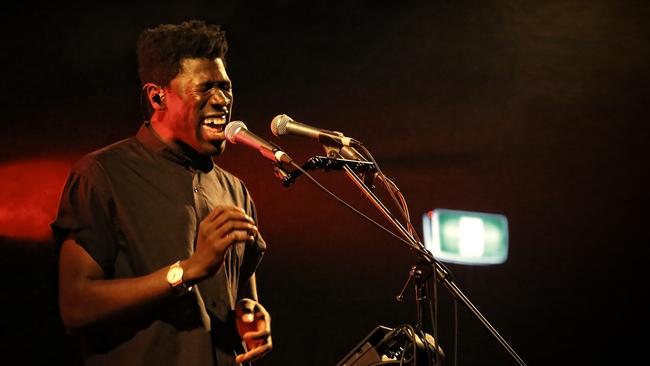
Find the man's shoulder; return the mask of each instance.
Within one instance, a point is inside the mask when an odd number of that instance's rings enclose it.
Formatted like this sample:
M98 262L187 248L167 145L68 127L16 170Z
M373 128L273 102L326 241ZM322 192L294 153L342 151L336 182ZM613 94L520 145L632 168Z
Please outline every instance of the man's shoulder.
M139 143L135 137L129 137L97 149L81 157L74 165L73 170L80 173L90 171L112 163L113 162L121 159L125 156L131 154L139 148Z

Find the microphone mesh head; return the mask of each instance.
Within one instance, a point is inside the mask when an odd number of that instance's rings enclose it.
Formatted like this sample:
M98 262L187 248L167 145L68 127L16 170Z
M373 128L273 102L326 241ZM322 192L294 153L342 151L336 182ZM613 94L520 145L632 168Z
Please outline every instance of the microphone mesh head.
M240 129L247 129L246 125L241 121L230 121L225 128L224 133L228 141L233 144L236 144L235 136Z
M287 133L287 125L288 123L293 121L290 117L284 114L280 114L282 115L278 115L274 118L273 119L271 123L271 130L273 134L273 135L277 136L284 135Z

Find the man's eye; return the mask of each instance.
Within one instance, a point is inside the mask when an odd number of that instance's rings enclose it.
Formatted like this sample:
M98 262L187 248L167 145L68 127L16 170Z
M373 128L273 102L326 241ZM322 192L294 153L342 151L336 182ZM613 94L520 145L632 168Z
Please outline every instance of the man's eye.
M198 92L202 94L208 94L212 92L220 91L227 92L231 92L232 87L230 83L217 83L219 84L215 84L197 89L197 93Z

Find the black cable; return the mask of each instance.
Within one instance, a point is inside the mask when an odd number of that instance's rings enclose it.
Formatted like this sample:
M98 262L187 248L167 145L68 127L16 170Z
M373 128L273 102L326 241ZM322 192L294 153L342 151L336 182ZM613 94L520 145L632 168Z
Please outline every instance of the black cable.
M361 145L359 146L364 152L366 157L372 161L377 171L381 178L385 188L387 189L396 206L398 207L406 223L408 230L415 239L420 243L422 243L416 231L412 225L405 200L402 199L401 201L394 195L396 190L403 199L401 193L395 184L384 174L379 165L368 149L365 146Z
M435 326L433 330L436 350L436 360L441 359L439 354L440 344L438 328L439 324L438 309L438 304L436 301L434 304L434 308ZM438 299L437 280L435 276L434 276L433 284L434 298ZM435 362L441 366L442 362L439 363L437 361Z
M457 299L454 298L454 366L457 366L458 352L458 303Z
M437 301L433 301L433 308L429 305L429 315L432 321L432 330L434 341L434 365L441 365L439 361L439 357L438 350L439 346L438 333L438 312ZM434 294L432 299L437 299L437 290L436 281L434 277L433 290ZM427 297L432 298L430 292L428 285L425 289ZM425 344L428 351L430 348L428 343L426 340L426 333L424 338ZM430 360L432 356L429 354Z
M359 215L375 225L397 239L402 242L406 244L411 248L416 250L421 251L421 248L415 247L412 243L401 237L358 210L327 189L314 178L306 171L301 167L292 161L291 164L303 174L310 179L313 183L324 191L333 198Z
M412 225L410 223L408 209L404 203L397 199L394 192L392 188L396 188L396 186L383 172L381 168L378 163L370 152L364 145L358 146L362 149L365 154L365 157L371 160L375 167L385 187L388 191L395 204L400 211L404 220L405 220L410 232L411 232Z

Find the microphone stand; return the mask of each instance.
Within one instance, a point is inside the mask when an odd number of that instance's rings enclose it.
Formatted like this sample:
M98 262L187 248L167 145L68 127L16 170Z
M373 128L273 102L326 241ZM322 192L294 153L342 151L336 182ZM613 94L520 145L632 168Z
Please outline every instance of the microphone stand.
M432 306L432 301L438 300L428 298L429 290L429 282L431 275L449 291L455 299L461 302L480 322L514 360L521 366L526 366L525 362L517 354L514 350L454 283L448 270L440 263L434 257L399 221L395 219L388 209L355 172L369 173L375 165L367 161L362 161L347 159L340 159L332 147L324 146L329 157L314 156L304 165L303 170L322 168L329 170L344 170L348 177L377 208L384 216L399 232L403 238L399 241L407 246L420 259L419 263L411 268L407 282L397 298L399 302L403 298L402 294L412 278L414 278L416 299L418 325L418 330L424 332L424 308ZM289 187L302 172L297 170L288 173L283 167L281 163L276 163L275 168L275 173L285 186ZM436 355L441 355L441 350L438 340L434 338L436 351ZM429 366L433 365L434 361L430 356L427 361ZM428 344L424 333L421 341ZM431 329L436 329L432 319ZM401 239L394 234L396 238Z
M426 294L428 294L429 278L435 271L435 279L451 292L455 299L459 300L473 314L519 365L526 366L525 362L520 358L514 350L471 302L467 297L454 283L447 269L441 265L425 247L422 243L418 242L403 226L400 222L395 219L385 206L379 199L348 166L344 166L344 170L346 174L352 181L377 208L386 218L410 243L410 249L421 259L422 263L411 268L411 276L415 278L415 289L418 321L418 325L423 331L424 305L432 306L425 300L432 300L436 301L436 299L427 299ZM440 349L437 338L435 347ZM436 326L431 318L433 330Z

